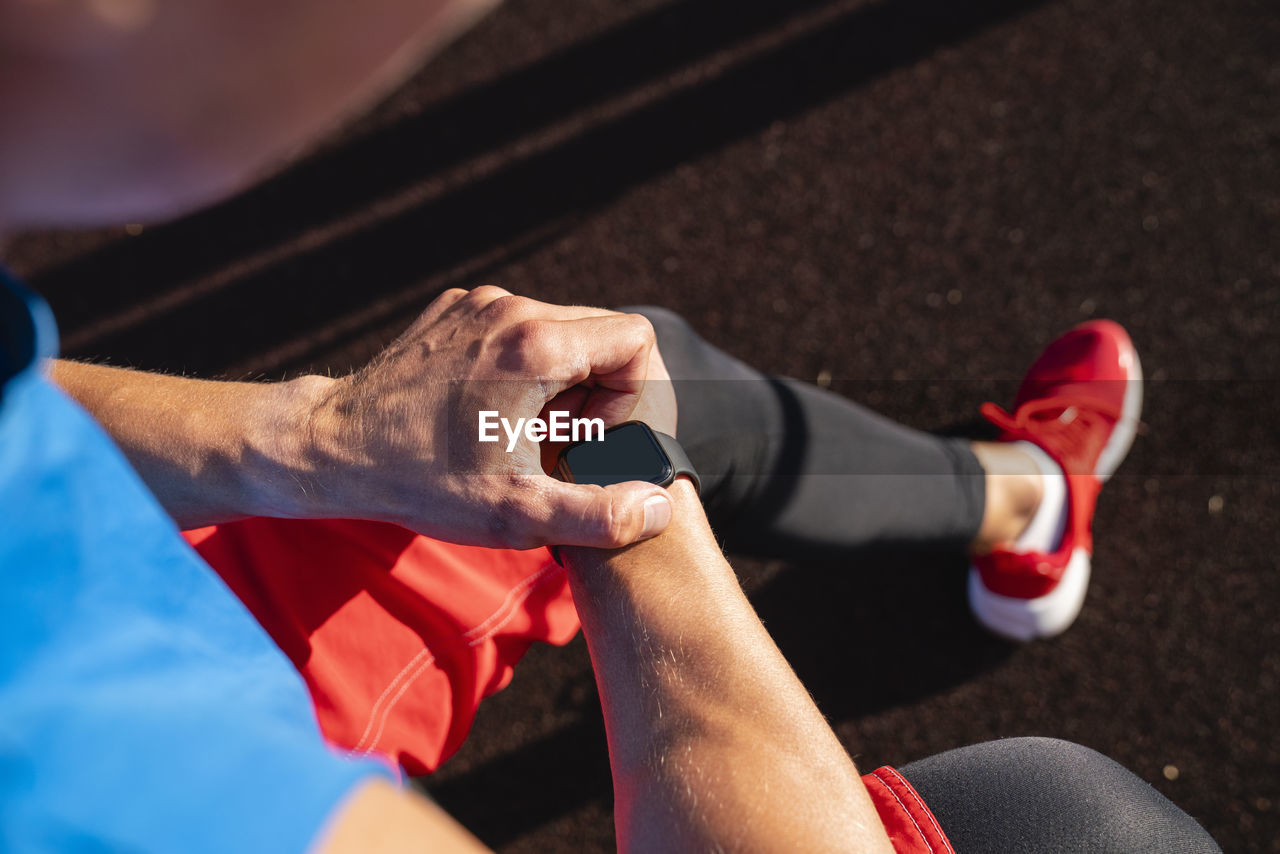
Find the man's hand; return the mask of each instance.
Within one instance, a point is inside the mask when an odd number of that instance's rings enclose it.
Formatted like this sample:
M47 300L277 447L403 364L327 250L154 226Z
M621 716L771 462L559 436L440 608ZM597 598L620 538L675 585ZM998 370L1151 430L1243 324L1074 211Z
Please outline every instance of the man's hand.
M498 287L483 287L471 291L453 290L441 295L403 335L362 371L329 383L311 413L308 442L319 501L348 515L391 521L436 538L477 545L526 548L547 544L622 546L660 533L670 518L669 498L661 487L637 482L605 487L562 483L544 473L539 445L522 436L509 453L505 434L495 443L478 442L479 411L495 411L513 425L521 418L546 417L551 410L568 411L571 417L601 418L608 427L639 414L659 429L675 431L674 395L655 346L652 328L643 317L577 307L559 307L516 296Z
M52 376L107 429L169 513L186 529L248 517L355 518L393 522L440 539L469 544L525 548L548 544L614 547L655 535L670 519L669 493L653 484L629 483L606 488L562 483L548 476L539 462L540 449L554 463L555 446L520 439L509 454L505 434L496 443L479 443L478 411L495 411L509 422L560 411L613 424L636 417L667 433L675 430L675 397L646 318L589 308L552 306L488 287L443 293L401 337L363 369L343 379L309 376L282 383L245 383L196 380L72 362L55 361Z

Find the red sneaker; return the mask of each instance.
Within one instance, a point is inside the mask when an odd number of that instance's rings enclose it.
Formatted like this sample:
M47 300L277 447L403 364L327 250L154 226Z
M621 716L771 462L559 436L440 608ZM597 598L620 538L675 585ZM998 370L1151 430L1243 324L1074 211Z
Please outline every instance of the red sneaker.
M997 634L1023 641L1059 634L1072 624L1082 606L1089 581L1092 546L1091 528L1098 491L1123 459L1133 441L1141 411L1142 377L1138 356L1124 328L1110 320L1093 320L1075 327L1052 342L1030 368L1020 388L1012 415L991 403L983 404L982 414L1001 430L1000 441L1026 440L1040 447L1062 468L1066 483L1066 520L1061 542L1053 553L1001 550L975 557L968 585L970 606L980 622Z

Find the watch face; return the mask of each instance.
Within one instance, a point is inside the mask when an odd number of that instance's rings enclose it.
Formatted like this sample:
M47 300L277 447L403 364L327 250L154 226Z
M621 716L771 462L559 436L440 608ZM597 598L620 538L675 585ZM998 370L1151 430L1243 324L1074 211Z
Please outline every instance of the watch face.
M567 449L562 456L561 467L570 481L577 483L607 485L631 481L643 481L664 485L670 482L674 474L673 466L648 427L641 422L628 422L605 431L602 440L583 442Z

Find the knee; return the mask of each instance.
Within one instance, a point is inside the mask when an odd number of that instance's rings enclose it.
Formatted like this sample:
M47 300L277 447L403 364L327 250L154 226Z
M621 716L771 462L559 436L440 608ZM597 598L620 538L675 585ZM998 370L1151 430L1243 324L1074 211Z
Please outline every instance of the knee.
M1219 847L1195 821L1147 783L1103 754L1072 742L1049 738L1010 738L957 749L906 766L902 771L923 796L958 849L976 850L1097 851L1133 852L1176 851L1192 854L1221 854Z
M1016 762L1020 770L1011 772L1026 779L1031 788L1041 790L1047 802L1055 802L1069 814L1073 814L1097 842L1117 851L1148 851L1155 842L1158 849L1199 853L1222 852L1210 836L1189 816L1148 783L1114 760L1090 748L1061 739L1031 737L1004 740L996 743L1009 761Z
M1032 762L1037 767L1055 772L1055 776L1070 776L1087 767L1101 763L1110 763L1126 773L1122 766L1095 750L1071 741L1048 737L1015 737L988 743L1011 760L1022 762Z

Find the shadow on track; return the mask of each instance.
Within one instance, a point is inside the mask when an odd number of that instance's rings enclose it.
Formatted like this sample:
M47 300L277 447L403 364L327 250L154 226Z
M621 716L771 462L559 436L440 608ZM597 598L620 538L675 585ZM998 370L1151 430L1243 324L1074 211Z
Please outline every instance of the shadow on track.
M1000 0L971 7L939 0L900 0L842 10L815 0L753 4L750 11L724 0L687 0L661 9L456 98L422 115L299 164L258 189L202 214L108 246L37 278L36 285L53 303L62 323L69 356L105 356L139 366L216 374L248 364L273 372L295 370L315 354L305 343L313 336L330 343L361 335L404 312L404 291L420 302L448 287L466 284L493 264L508 262L629 189L676 166L801 112L1040 4L1044 0ZM440 194L362 225L363 207L407 185L638 84L652 80L795 16L827 5L837 10L822 22L686 85L667 81L664 93L627 111L591 124L534 154L514 157ZM297 247L277 246L307 228L348 218L357 224ZM301 342L282 356L279 347L288 341Z

